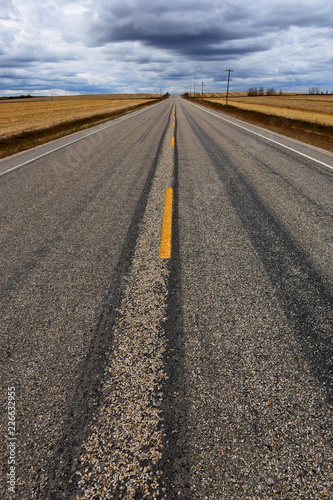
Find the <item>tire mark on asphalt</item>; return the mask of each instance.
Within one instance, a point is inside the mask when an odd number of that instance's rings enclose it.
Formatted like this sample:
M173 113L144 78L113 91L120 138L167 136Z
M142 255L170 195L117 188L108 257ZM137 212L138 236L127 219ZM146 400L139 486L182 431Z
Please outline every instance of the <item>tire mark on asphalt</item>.
M331 217L333 216L332 211L325 208L307 195L304 189L301 189L285 175L278 171L267 162L265 161L261 161L252 152L248 144L245 147L231 136L227 137L228 142L234 145L236 151L243 150L246 158L251 157L256 163L261 165L266 171L278 178L301 197L307 200L310 206L314 207L319 217L320 215ZM324 167L322 168L316 165L316 172L328 182L332 184L333 180L332 173ZM307 170L310 176L313 172L314 165L310 158L302 158L302 169ZM221 129L216 126L204 115L205 123L218 135L225 140L226 136L222 133ZM292 152L282 149L279 154L289 160ZM193 120L187 109L183 108L184 114L188 120ZM266 148L268 146L264 139L259 137L255 140L260 141Z
M192 129L205 149L221 180L228 196L265 268L268 276L275 289L277 297L290 323L294 325L295 335L303 352L308 360L313 372L319 381L326 394L329 405L333 403L333 346L332 342L333 302L332 292L326 284L324 279L316 270L310 256L300 248L286 229L274 216L257 193L253 185L249 183L241 173L235 164L191 117L187 116Z
M47 232L50 232L41 244L28 253L24 247L24 257L17 266L10 270L11 274L0 289L0 295L4 295L23 287L29 279L29 277L38 265L49 256L50 252L54 252L57 244L63 241L66 231L70 231L71 228L95 199L101 190L106 186L108 181L115 175L115 170L119 171L119 165L125 164L130 153L130 149L123 154L117 152L112 162L118 167L106 171L99 182L91 187L87 182L87 190L73 206L75 198L67 196L64 204L60 205L59 200L45 200L49 205L53 206L52 211L55 215L57 219L57 223L53 225L49 224L45 219L44 206L42 216L39 213L40 224L45 224ZM146 137L146 131L137 142L143 142ZM34 214L29 214L26 219L37 217L36 211ZM22 180L24 172L19 170L15 175L20 175ZM147 133L151 132L154 125L149 125ZM84 158L75 159L80 165ZM45 203L44 194L41 197L41 204ZM63 191L59 190L57 194L63 196ZM35 203L38 210L39 207L39 201ZM14 176L6 178L9 182ZM32 245L38 244L38 241L33 241Z
M320 166L322 172L322 168L333 170L333 166L323 162L302 152L290 147L283 143L273 139L258 132L250 128L245 127L245 126L240 124L240 120L234 119L236 120L231 120L224 117L220 114L220 116L210 111L202 109L207 112L206 113L211 115L218 119L230 124L231 125L241 129L249 133L265 140L266 141L273 143L280 148L283 148L288 150L299 157L300 156L309 159L314 162ZM200 107L196 104L190 103L196 107ZM327 154L327 152L324 153Z
M130 268L134 254L139 231L140 224L143 218L162 148L169 126L171 114L171 109L167 119L166 125L160 140L156 154L149 171L146 182L139 200L131 223L127 233L120 258L116 266L110 281L110 287L105 296L96 326L90 334L91 338L90 348L84 361L79 369L80 374L77 384L68 400L68 411L64 419L63 433L53 452L53 457L48 464L45 464L45 473L40 472L39 476L35 478L36 490L34 494L36 498L43 499L64 500L75 499L78 488L78 478L75 474L77 468L76 461L82 451L82 445L88 438L91 430L90 425L97 407L101 404L103 398L102 386L105 369L113 348L113 332L117 311L120 305L126 278Z
M163 400L162 384L166 377L164 366L164 356L167 340L162 326L166 319L167 298L169 269L169 259L161 259L159 254L164 195L166 189L173 184L173 152L168 145L170 130L167 140L163 146L142 221L131 266L127 276L120 307L118 308L113 332L114 337L112 357L110 356L106 369L103 389L104 399L96 414L89 439L85 442L78 473L81 477L79 483L86 499L102 494L103 490L107 498L158 498L162 493L161 481L163 474L161 467L164 439L164 430L161 407Z
M233 137L228 137L228 142L234 145L237 151L243 150L246 158L251 157L256 163L261 165L266 171L280 179L287 187L291 189L300 197L306 200L310 206L315 209L318 216L322 216L333 217L332 210L325 209L322 205L318 203L306 193L304 189L301 189L285 175L278 171L266 161L261 161L252 152L248 144L245 147L234 139ZM333 181L332 173L326 169L317 169L316 171L328 181L331 185ZM311 174L314 166L310 159L304 158L301 166ZM208 126L212 128L216 134L218 134L221 138L225 138L225 137L219 128L209 121L207 121ZM290 158L290 152L282 149L279 154L289 160ZM190 117L186 109L184 113L187 118ZM262 138L262 141L267 148L267 145Z
M165 324L165 333L168 340L165 355L165 366L167 377L163 387L164 397L162 405L165 434L164 454L162 459L163 477L163 483L165 491L165 498L170 499L179 498L179 490L189 496L183 498L191 498L189 487L190 465L187 458L188 456L187 449L189 441L187 419L188 411L186 395L185 372L184 362L185 358L185 341L184 337L182 295L180 278L181 274L181 266L179 242L179 195L177 133L177 121L175 121L174 176L173 200L172 237L172 258L170 262L170 274L168 288L167 320Z

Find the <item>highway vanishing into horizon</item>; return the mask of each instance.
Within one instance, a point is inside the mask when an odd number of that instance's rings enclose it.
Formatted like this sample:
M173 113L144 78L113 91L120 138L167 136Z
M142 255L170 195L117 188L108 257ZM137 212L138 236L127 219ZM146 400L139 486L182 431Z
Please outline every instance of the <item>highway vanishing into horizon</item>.
M332 337L333 273L333 154L241 121L175 96L146 108L0 161L1 245L1 376L2 396L1 498L26 500L141 499L190 500L255 499L328 499L333 497L332 437L333 407L333 341Z

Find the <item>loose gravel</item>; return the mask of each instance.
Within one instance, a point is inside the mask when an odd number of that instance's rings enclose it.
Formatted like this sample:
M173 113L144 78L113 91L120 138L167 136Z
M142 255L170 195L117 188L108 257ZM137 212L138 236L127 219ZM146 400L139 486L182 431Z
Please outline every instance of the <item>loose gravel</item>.
M166 136L142 223L130 271L125 281L123 296L115 323L113 348L105 375L103 391L104 401L96 416L88 441L84 444L85 452L80 459L81 465L77 473L81 476L79 483L84 493L84 498L121 498L125 499L144 498L156 498L162 494L161 487L162 470L159 466L163 451L164 435L161 406L163 397L162 387L166 374L163 364L167 341L163 329L166 315L169 268L168 261L159 257L165 190L172 186L173 166L173 150L170 146L172 127Z

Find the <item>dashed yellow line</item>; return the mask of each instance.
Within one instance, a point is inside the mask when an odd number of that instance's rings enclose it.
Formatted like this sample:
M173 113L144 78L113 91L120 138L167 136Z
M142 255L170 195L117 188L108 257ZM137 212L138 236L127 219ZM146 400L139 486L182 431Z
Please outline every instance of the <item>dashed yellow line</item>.
M171 258L172 221L172 215L173 193L173 188L167 188L166 191L164 212L162 229L162 233L160 251L160 258L167 259Z
M174 144L174 137L172 137L171 140L171 145L173 148Z

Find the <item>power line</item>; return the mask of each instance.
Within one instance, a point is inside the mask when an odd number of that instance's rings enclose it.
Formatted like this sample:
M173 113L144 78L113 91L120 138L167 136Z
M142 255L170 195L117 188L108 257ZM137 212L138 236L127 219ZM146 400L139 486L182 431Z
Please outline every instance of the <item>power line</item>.
M306 44L320 37L326 36L332 33L333 35L333 25L324 30L310 37L305 39L298 43L288 48L271 55L269 58L261 59L261 61L257 63L256 62L237 68L237 71L251 66L255 66L260 65L264 63L271 62L277 62L284 59L290 55L294 55L291 53L298 47L304 46ZM322 44L332 38L330 37L326 40L322 40L318 43L309 47L306 47L294 53L297 54L304 51L315 47ZM279 57L283 55L285 57Z
M318 46L323 44L330 40L332 38L333 34L333 28L332 31L332 36L328 38L326 39L328 40L323 40L310 46L304 48L298 51L293 53L292 55L295 55L300 53ZM285 59L285 58L289 56L286 56L281 58L275 59L273 57L273 61L277 62L277 61Z
M328 40L322 40L319 42L309 46L305 47L300 50L293 52L293 51L297 46L301 46L306 44L304 43L295 45L293 49L290 49L283 52L283 51L279 54L272 55L272 57L268 59L272 62L276 62L284 59L290 55L295 55L302 52L306 50L308 50L322 44L331 39L331 37L330 37L326 39ZM283 57L279 57L280 55L288 53L288 52L292 52L291 54L285 55ZM333 36L333 27L330 31ZM305 43L309 43L310 39ZM317 37L312 37L312 39L313 39Z
M294 49L307 43L310 41L329 33L333 31L333 26L330 27L304 40L296 44L289 48L283 50L277 53L272 55L273 58L277 57L283 54L294 50Z

